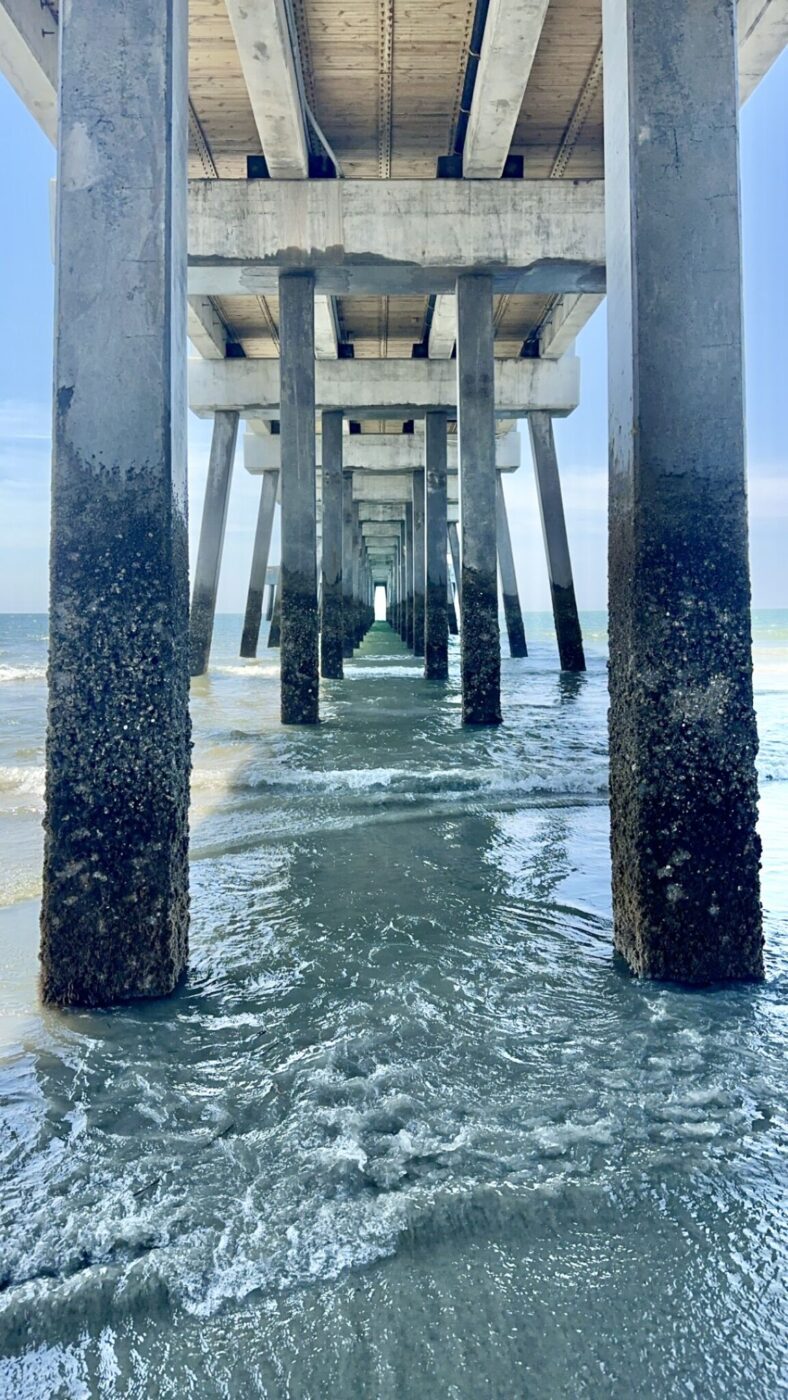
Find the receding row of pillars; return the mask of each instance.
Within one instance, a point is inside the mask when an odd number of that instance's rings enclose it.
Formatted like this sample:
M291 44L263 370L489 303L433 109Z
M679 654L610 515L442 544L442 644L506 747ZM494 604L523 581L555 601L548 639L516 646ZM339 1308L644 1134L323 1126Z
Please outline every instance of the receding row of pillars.
M614 943L637 974L696 983L763 976L745 470L735 0L603 0L606 259L609 337L610 510L609 515L610 802ZM42 997L59 1005L100 1005L172 991L185 970L188 944L189 636L186 425L187 163L187 8L183 0L138 0L132 5L85 0L61 8L48 734L41 958ZM496 723L500 715L491 278L483 272L457 282L462 553L460 582L463 713L467 722ZM316 718L318 661L315 525L313 278L306 272L281 278L282 512L281 633L285 718L301 723ZM556 557L553 606L563 609L568 584Z
M447 486L447 412L427 411L425 426L425 468L411 472L412 491L402 519L391 520L383 538L389 557L373 570L361 526L359 504L353 497L353 473L343 469L343 411L330 409L322 414L322 490L321 569L318 581L319 673L326 679L341 679L344 659L352 655L373 618L374 585L378 581L386 590L388 619L417 657L424 657L425 677L442 681L448 676L448 636L458 632L454 593L447 557L451 549L459 600L462 574L457 524L448 521ZM532 413L530 429L561 668L573 672L586 668L574 591L553 433L549 414ZM222 548L239 414L216 413L192 601L190 650L192 675L202 675L208 668ZM242 657L253 658L257 653L279 472L272 469L263 474L241 648ZM523 658L528 654L501 472L495 471L495 541L510 656ZM281 590L278 610L268 645L280 646ZM290 722L308 722L317 717L313 693L303 716Z
M322 414L322 571L319 608L315 427L314 276L300 272L280 277L281 375L281 565L277 594L281 667L281 714L283 723L316 723L319 718L319 674L335 679L372 620L373 582L349 472L342 471L343 411L330 409ZM491 277L474 275L458 279L458 416L462 554L450 538L459 593L463 723L496 725L501 719L497 572L500 568L504 614L512 657L526 656L527 649L502 482L495 464L494 370ZM398 630L416 656L425 656L425 676L443 680L448 673L447 482L447 411L427 410L425 426L425 468L412 472L412 494L396 549L398 563L386 580L387 591L406 605L396 612ZM546 413L532 413L529 424L560 659L564 670L583 670L585 663L569 554L551 419ZM191 674L202 674L207 667L239 414L216 413L193 595L191 649ZM276 473L264 474L242 648L243 655L255 655L276 485Z

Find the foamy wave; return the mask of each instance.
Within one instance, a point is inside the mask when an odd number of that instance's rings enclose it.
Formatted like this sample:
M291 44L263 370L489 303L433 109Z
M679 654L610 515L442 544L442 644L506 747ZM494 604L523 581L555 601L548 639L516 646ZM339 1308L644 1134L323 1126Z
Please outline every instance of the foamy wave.
M34 768L15 766L0 766L0 792L7 792L24 794L43 799L45 784L45 770L43 766Z
M208 770L194 772L192 779L193 789L210 791L226 785L234 792L280 792L284 793L371 794L383 792L405 797L460 795L501 797L523 795L598 795L607 791L607 773L604 766L579 774L573 779L563 772L554 776L533 774L519 779L507 772L491 770L443 769L416 770L393 767L354 769L309 770L293 768L277 771L252 765L232 776Z
M46 667L42 665L17 666L0 664L0 683L5 683L41 680L46 678Z

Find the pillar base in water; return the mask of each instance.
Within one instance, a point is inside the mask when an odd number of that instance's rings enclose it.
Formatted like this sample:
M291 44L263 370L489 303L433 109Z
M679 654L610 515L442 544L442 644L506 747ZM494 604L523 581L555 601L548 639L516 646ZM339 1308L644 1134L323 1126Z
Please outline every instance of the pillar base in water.
M301 585L289 577L284 567L282 573L283 604L281 614L280 656L281 660L281 720L283 724L316 724L319 720L319 696L317 654L317 608L314 590L308 579Z
M462 711L463 723L473 725L498 725L502 720L500 697L500 634L498 620L496 578L493 570L486 574L477 573L466 566L463 570L462 603L463 623L461 637L463 680Z

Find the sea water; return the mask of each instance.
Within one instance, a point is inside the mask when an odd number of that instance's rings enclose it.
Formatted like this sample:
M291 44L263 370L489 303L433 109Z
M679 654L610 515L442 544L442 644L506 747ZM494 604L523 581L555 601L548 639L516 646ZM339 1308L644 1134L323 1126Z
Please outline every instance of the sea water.
M96 1014L43 1011L36 999L47 618L0 618L0 1108L0 1394L8 1397L474 1397L772 1397L786 1388L785 1050L788 1036L788 612L754 617L768 975L763 985L695 991L634 981L612 954L606 783L605 617L584 617L589 673L561 677L548 617L525 617L531 656L503 662L503 727L462 730L456 641L448 684L427 683L394 634L377 626L338 682L322 683L320 728L284 730L278 723L278 653L262 647L257 662L239 660L240 618L218 617L210 675L193 683L192 931L189 976L172 998Z

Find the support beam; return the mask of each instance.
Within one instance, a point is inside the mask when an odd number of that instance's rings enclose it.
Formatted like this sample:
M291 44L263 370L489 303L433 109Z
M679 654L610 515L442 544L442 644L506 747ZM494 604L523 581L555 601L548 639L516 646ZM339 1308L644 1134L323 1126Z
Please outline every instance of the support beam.
M315 367L316 406L319 411L342 408L348 416L359 418L421 418L428 409L456 410L457 402L456 366L448 360L366 360L319 361ZM199 417L224 409L237 410L247 417L280 418L280 387L277 361L258 359L230 359L222 362L197 360L189 361L190 405ZM497 361L494 367L494 412L498 418L511 419L536 409L561 417L575 410L579 399L579 361L568 355L557 362L527 358Z
M271 177L277 179L307 178L308 173L308 147L302 112L294 57L289 34L284 0L225 0L257 130Z
M323 294L315 296L315 354L317 359L336 359L338 354L338 345L339 341L335 303L333 297Z
M317 292L344 295L393 295L452 292L458 275L487 271L497 292L604 292L604 197L602 181L537 180L517 181L409 180L210 180L190 181L189 291L209 295L276 294L278 273L307 267L315 273Z
M496 473L496 522L497 548L505 619L511 658L522 658L528 655L518 588L503 486L500 475Z
M586 670L581 629L576 602L552 423L548 414L533 414L528 420L538 500L551 592L551 597L561 669L578 672Z
M413 543L413 648L415 656L420 657L424 655L425 597L425 473L423 469L412 473Z
M279 285L281 354L281 481L282 529L280 577L281 587L281 716L283 724L309 724L318 723L318 627L316 553L314 278L308 272L283 275Z
M446 471L447 422L445 413L429 413L426 418L426 549L425 642L425 676L429 679L445 680L448 676L447 517Z
M50 12L45 11L40 0L0 0L0 71L44 132L53 143L57 143L58 30L58 26Z
M742 105L748 98L788 44L788 0L738 0L738 51L739 100Z
M135 0L134 7L83 0L62 12L60 101L61 127L58 188L52 508L47 775L40 990L46 1004L98 1006L171 992L186 968L188 932L188 823L190 744L188 705L188 578L185 346L187 61L186 0Z
M197 560L195 570L190 620L190 673L192 677L204 675L208 668L232 474L237 439L239 418L237 412L215 414Z
M343 678L343 600L342 543L343 521L342 483L343 419L341 411L336 410L322 414L323 463L322 468L322 584L321 607L321 673L326 678L339 679Z
M252 564L240 652L242 658L256 658L262 615L263 595L267 577L269 552L279 479L279 471L271 471L263 474L259 507L253 549ZM272 611L273 585L269 597L270 611Z
M476 275L457 279L458 330L457 355L457 382L462 540L461 654L463 723L477 725L500 724L500 652L496 568L496 481L494 439L494 376L492 302L493 289L491 277Z
M757 740L752 693L744 425L739 186L733 3L726 0L603 0L609 323L610 444L609 563L611 826L615 945L638 975L697 984L763 977L755 759ZM674 351L679 343L694 347L691 373Z
M435 297L434 307L428 342L428 353L430 359L451 359L456 341L456 300L453 293L442 293Z
M463 151L463 174L465 178L497 179L502 175L522 106L549 0L490 0Z
M575 340L605 298L601 295L580 293L564 295L557 300L539 334L539 356L545 359L558 359L571 350Z
M215 360L224 360L227 350L227 330L211 298L202 296L192 296L188 298L187 311L187 334L192 344L199 354L205 358Z

